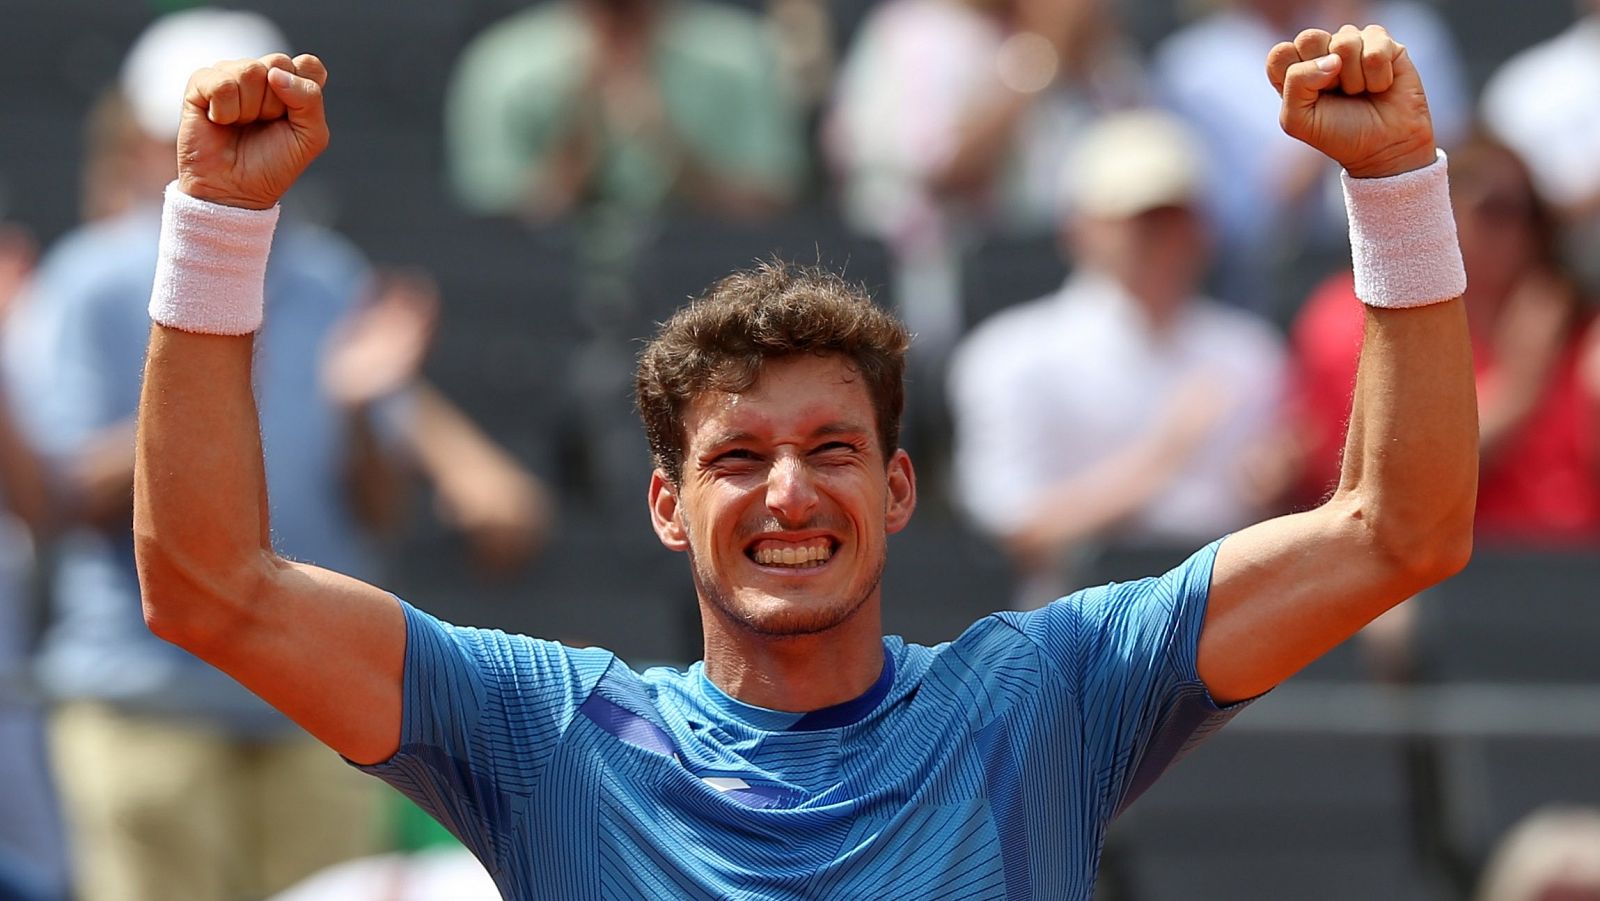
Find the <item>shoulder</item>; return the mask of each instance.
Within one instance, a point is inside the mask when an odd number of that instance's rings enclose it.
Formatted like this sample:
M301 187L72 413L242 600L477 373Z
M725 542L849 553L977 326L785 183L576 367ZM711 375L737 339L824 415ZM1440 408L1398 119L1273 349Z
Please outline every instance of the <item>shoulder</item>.
M1170 642L1179 636L1173 630L1189 630L1196 639L1209 593L1217 551L1224 539L1219 539L1204 546L1166 573L1124 582L1115 582L1080 590L1033 611L1000 613L993 616L1037 644L1047 658L1074 669L1092 658L1128 658L1137 656L1141 645Z
M149 284L155 270L160 230L159 216L152 211L143 210L82 226L59 238L40 260L32 292L50 303L71 303L73 299L133 289L141 301L148 300Z
M417 676L440 670L470 673L477 691L493 693L500 702L514 707L513 697L532 692L544 693L563 685L570 696L581 697L594 688L617 659L611 652L597 648L575 648L557 642L499 630L453 625L402 601L407 623L407 668L417 667Z
M1000 613L980 618L954 640L931 647L908 645L896 680L904 686L915 686L918 702L963 708L978 705L987 715L1001 712L996 703L1003 698L1035 694L1052 676L1040 644L1019 628L1014 614Z

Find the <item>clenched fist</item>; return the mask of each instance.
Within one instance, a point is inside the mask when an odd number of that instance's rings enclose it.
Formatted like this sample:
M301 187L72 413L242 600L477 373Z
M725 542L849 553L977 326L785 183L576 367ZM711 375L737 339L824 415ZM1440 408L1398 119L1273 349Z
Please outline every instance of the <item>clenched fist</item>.
M317 57L307 54L292 58L280 53L255 59L223 62L196 72L187 84L177 144L179 190L200 199L246 209L268 209L274 205L329 142L322 95L328 72Z
M1314 28L1301 32L1293 42L1278 43L1267 58L1267 75L1282 97L1280 121L1285 132L1329 156L1355 177L1383 177L1431 165L1436 156L1432 122L1421 82L1406 49L1375 24L1360 30L1348 24L1334 34Z

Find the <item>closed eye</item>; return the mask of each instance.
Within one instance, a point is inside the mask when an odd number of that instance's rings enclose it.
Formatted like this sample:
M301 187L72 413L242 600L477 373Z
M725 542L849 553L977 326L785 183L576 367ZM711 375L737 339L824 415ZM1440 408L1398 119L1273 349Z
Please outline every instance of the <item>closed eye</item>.
M848 454L854 455L861 452L861 448L852 443L841 441L832 441L820 445L813 449L812 455L820 455L830 457L836 457Z
M753 451L746 449L735 448L719 453L710 462L715 463L741 461L751 461L759 459Z

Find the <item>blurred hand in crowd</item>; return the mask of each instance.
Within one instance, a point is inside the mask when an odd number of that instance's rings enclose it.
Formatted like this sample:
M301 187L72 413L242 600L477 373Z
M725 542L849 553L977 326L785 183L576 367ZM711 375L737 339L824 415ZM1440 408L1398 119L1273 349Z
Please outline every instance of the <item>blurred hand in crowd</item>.
M425 465L434 488L437 514L444 523L464 533L475 563L490 575L506 575L528 562L545 545L555 514L549 492L542 483L501 448L480 437L473 426L437 392L426 388L419 399L418 429L427 435L420 440L433 446L423 457L439 459L438 465Z
M38 250L37 246L27 231L15 225L0 222L0 322L11 311L13 302L18 298L31 276Z
M322 383L329 396L345 409L359 409L410 386L417 378L434 336L439 303L438 287L429 275L419 270L395 270L381 274L371 300L348 315L335 331L323 358Z

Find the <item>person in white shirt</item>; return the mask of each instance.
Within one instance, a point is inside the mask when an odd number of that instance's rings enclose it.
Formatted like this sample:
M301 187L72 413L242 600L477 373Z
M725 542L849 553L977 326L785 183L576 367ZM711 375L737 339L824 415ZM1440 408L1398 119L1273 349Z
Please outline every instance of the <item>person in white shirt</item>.
M1001 543L1019 567L1022 606L1046 602L1067 588L1062 565L1069 551L1093 542L1186 542L1238 528L1260 517L1273 490L1256 465L1277 429L1284 356L1279 336L1264 320L1197 294L1209 260L1209 240L1196 207L1203 165L1194 138L1164 113L1136 112L1110 117L1089 133L1066 169L1066 198L1073 211L1063 233L1078 267L1058 293L1004 311L979 326L956 350L949 385L956 427L955 470L959 500L977 525Z
M1590 12L1557 36L1516 54L1491 76L1483 92L1481 114L1490 130L1518 153L1531 169L1539 193L1571 222L1572 251L1569 257L1590 285L1600 286L1600 188L1600 0L1584 0Z

